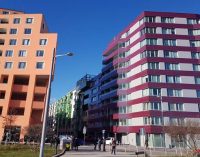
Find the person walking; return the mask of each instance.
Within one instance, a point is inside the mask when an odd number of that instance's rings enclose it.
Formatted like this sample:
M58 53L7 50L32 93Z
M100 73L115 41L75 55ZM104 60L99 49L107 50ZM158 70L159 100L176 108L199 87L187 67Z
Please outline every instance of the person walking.
M98 138L98 146L100 152L101 150L101 146L102 142L101 138Z
M111 144L112 146L111 154L117 155L116 154L116 141L117 140L113 139Z

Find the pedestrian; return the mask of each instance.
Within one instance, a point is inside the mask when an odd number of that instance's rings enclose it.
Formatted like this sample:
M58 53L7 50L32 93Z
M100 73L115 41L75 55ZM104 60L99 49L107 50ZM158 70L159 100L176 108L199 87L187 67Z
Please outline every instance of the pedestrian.
M103 139L103 151L106 151L105 145L106 147L106 141L104 137Z
M98 143L98 141L95 137L94 142L94 150L96 150L96 147Z
M78 151L79 142L78 139L79 138L75 138L75 150Z
M98 138L98 146L100 152L101 150L101 146L102 142L101 138Z
M111 142L112 147L111 154L117 155L116 154L116 140L114 139L112 139L112 144Z

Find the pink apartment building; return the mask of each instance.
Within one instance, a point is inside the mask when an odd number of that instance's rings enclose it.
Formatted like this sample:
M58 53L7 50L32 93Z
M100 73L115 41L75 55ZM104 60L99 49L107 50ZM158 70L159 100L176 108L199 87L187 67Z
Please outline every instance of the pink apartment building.
M57 41L57 33L48 33L48 28L43 15L41 14L26 14L22 12L5 9L0 9L0 139L5 141L5 133L11 128L13 136L9 138L15 138L18 140L24 137L26 133L25 128L31 125L42 123L42 119L47 89L53 55L55 57ZM5 121L10 119L13 119L11 123Z

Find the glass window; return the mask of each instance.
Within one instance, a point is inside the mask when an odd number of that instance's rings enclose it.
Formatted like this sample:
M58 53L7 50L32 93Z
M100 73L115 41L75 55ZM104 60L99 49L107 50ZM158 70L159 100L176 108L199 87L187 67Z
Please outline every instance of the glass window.
M187 19L187 24L197 24L198 22L198 20L196 19Z
M139 21L139 23L140 25L144 23L144 22L153 23L155 22L155 17L147 16L143 18Z
M30 39L23 39L22 44L23 45L29 45L30 43Z
M25 28L24 30L24 34L31 34L32 30L29 28Z
M200 98L200 90L197 90L196 93L197 93L197 97Z
M200 29L188 29L188 35L194 35L192 36L199 35L200 35Z
M16 45L17 41L16 39L10 39L9 44L10 45Z
M200 52L191 52L191 55L192 59L200 59Z
M161 103L159 102L150 102L146 103L143 103L143 110L161 110Z
M27 50L20 50L18 56L21 57L25 57L27 52L25 51Z
M179 64L169 63L165 63L165 69L168 70L179 70Z
M149 62L148 65L148 69L159 69L159 63L157 62Z
M37 50L36 52L36 56L39 57L43 57L44 55L44 50Z
M167 90L167 95L169 96L171 96L174 97L172 96L177 97L181 97L182 95L182 90L168 89Z
M169 83L180 83L180 76L166 76L166 82Z
M19 62L18 67L20 69L25 69L26 65L26 62Z
M44 62L37 62L36 65L36 69L43 69L44 67Z
M195 77L195 84L200 84L200 77Z
M146 27L141 30L141 35L148 34L155 34L156 32L156 28L150 27Z
M193 71L200 71L200 64L193 64Z
M29 24L33 23L33 18L27 18L26 21L27 24Z
M173 51L164 51L164 57L169 58L178 58L177 52Z
M13 21L14 24L19 24L20 22L20 18L14 18Z
M162 34L175 34L175 29L173 28L162 28Z
M198 40L193 40L191 41L190 42L190 46L193 47L200 47L200 41Z
M17 29L10 29L10 34L17 34Z
M144 40L140 42L140 46L142 47L146 45L157 45L157 39L144 39Z
M12 68L12 64L14 63L10 62L6 62L4 68L7 69L11 69Z
M161 22L164 23L174 23L174 18L170 17L161 17Z
M163 45L166 46L176 46L176 40L174 39L163 39Z
M39 44L42 45L46 45L47 43L47 39L40 39L40 40Z
M158 51L156 50L152 50L148 51L143 51L141 54L141 58L152 57L158 57Z
M147 75L143 77L142 78L142 83L151 82L160 82L160 76L158 75Z
M13 50L6 50L6 52L5 56L8 57L12 57L13 55Z

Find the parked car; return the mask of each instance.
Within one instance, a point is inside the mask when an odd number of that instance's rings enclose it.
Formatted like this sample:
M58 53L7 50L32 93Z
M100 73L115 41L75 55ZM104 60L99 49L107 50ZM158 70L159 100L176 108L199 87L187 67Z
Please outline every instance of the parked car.
M106 143L107 145L111 144L111 143L114 138L115 137L107 137L106 139Z

